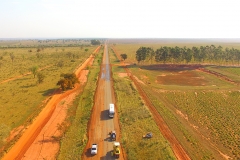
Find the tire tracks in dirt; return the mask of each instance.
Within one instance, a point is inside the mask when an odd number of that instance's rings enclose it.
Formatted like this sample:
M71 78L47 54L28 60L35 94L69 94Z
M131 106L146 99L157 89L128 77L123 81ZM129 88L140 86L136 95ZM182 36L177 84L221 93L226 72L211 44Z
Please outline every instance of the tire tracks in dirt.
M123 61L121 61L121 63L126 72L129 77L134 83L139 93L152 114L155 121L159 129L163 135L169 142L172 149L175 155L178 160L190 160L190 158L181 145L171 131L161 116L158 112L155 107L150 100L150 99L142 88L141 86L131 73ZM114 47L112 47L113 50L119 60L121 60L121 58L120 56Z

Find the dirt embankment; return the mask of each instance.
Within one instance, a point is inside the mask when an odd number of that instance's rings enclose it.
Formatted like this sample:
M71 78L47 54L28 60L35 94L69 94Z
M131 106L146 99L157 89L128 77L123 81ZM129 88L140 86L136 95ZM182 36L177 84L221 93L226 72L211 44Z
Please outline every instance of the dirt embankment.
M131 73L130 71L124 63L122 60L121 63L127 73L127 74L134 83L139 93L146 104L151 112L156 123L163 136L168 140L173 151L177 159L182 160L190 160L190 158L186 152L180 144L167 125L161 116L158 112L155 107L151 102L147 95L141 87L141 86ZM112 49L120 61L122 59L114 47Z
M234 84L239 85L239 83L235 81L234 81L226 76L220 73L210 70L209 70L205 68L201 68L197 69L199 70L206 73L211 74L220 78L224 80Z
M74 89L68 91L60 94L53 95L45 107L34 121L25 131L21 137L5 156L4 155L3 160L18 159L46 159L44 158L50 159L54 158L57 152L58 152L59 144L54 142L54 137L61 135L58 131L59 124L61 124L66 116L67 108L63 109L67 105L59 105L64 99L64 104L70 104L74 97L78 92L81 84L77 84ZM76 73L77 77L85 82L87 72L84 72L85 67L89 65L93 62L94 57L92 55L77 69ZM96 53L100 50L100 45L95 51ZM58 115L61 112L62 117ZM55 109L57 108L55 107L60 106L60 108ZM32 157L33 153L35 157ZM41 131L43 133L40 135ZM52 121L49 120L52 118Z

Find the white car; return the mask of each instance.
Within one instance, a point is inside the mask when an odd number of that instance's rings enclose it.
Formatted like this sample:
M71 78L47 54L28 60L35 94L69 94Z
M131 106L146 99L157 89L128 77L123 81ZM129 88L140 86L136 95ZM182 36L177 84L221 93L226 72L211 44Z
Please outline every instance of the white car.
M97 144L92 144L91 151L92 156L93 155L97 154Z

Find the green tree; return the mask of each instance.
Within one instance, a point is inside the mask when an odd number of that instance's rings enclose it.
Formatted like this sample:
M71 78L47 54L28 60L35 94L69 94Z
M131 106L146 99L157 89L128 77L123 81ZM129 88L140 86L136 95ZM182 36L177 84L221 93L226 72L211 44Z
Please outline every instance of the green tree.
M69 57L67 58L71 58L72 57L72 53L71 52L67 52L67 54L65 54Z
M199 48L194 46L193 48L192 46L192 50L194 61L199 62L201 61L200 55L200 51Z
M240 50L236 49L235 57L238 64L239 66L240 62Z
M69 73L65 74L61 74L61 77L64 77L58 81L57 84L58 86L59 84L64 92L65 90L74 88L74 84L77 83L79 83L79 81L75 74L73 73Z
M95 40L91 40L91 44L94 45L100 45L102 43L98 40L97 40L93 39Z
M41 55L38 51L36 54L36 56L38 59L42 57L42 53Z
M67 90L68 84L68 80L66 79L60 79L57 83L57 85L61 85L60 86L63 91Z
M207 51L206 47L202 46L200 46L200 58L202 62L205 62L207 55Z
M37 72L37 77L39 85L41 83L43 83L45 76L44 74L43 76L43 74L39 72L38 74Z
M145 59L149 56L150 50L149 52L149 48L145 47L140 47L136 52L136 59L138 62L139 63L142 61L147 60Z
M15 58L15 54L14 56L13 52L10 53L10 57L12 61L12 64Z
M192 60L192 50L188 48L185 53L185 54L184 58L187 64Z
M125 61L126 58L127 60L127 54L122 54L120 55L123 60Z
M219 45L216 49L215 51L215 55L214 56L217 62L218 61L220 65L221 63L223 59L222 60L223 54L223 47Z
M61 68L64 66L64 61L62 60L58 62L57 63L56 65Z
M153 49L149 47L147 49L147 57L148 55L150 62L151 60L151 65L154 58L155 54L155 53Z
M163 61L164 65L165 64L169 57L169 48L165 46L163 47L162 47L156 50L155 55L155 61L158 62Z
M38 66L34 66L29 69L30 71L34 76L34 79L38 71Z

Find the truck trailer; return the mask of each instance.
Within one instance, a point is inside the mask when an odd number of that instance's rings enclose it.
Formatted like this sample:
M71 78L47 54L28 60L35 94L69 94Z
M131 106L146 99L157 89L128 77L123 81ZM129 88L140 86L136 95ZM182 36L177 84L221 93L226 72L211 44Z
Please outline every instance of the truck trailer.
M115 113L114 108L114 104L109 104L109 117L112 118L113 118Z

